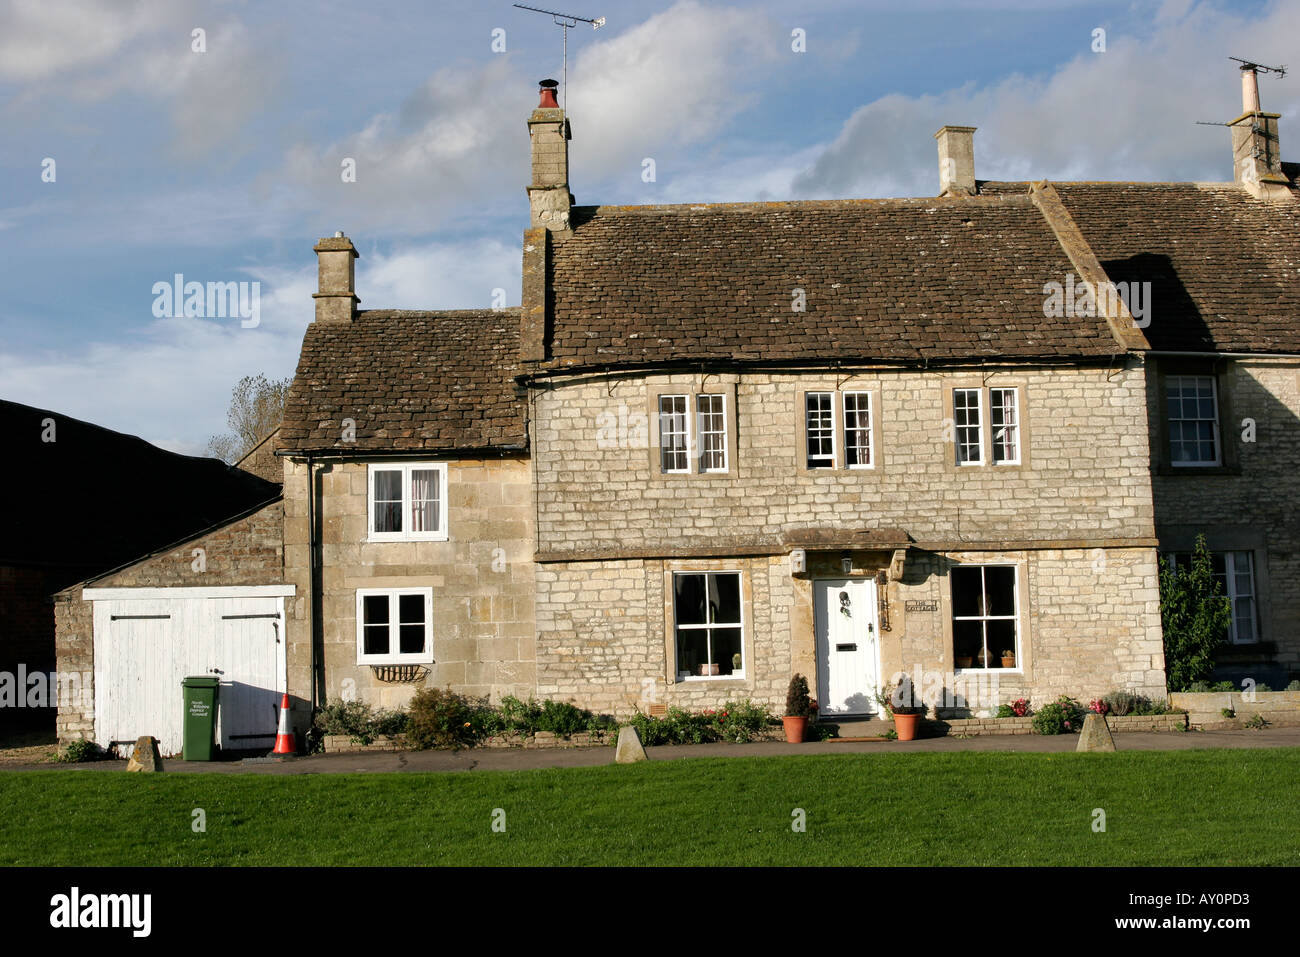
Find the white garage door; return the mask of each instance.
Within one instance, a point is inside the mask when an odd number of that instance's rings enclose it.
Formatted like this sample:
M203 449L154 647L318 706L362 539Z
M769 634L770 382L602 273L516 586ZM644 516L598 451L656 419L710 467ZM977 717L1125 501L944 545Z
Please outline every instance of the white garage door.
M86 589L83 594L94 601L95 678L95 736L98 743L132 742L141 735L156 736L163 754L180 754L182 746L182 681L186 676L203 675L219 677L218 741L225 750L273 747L281 695L285 691L284 594L291 586L250 586L201 589Z

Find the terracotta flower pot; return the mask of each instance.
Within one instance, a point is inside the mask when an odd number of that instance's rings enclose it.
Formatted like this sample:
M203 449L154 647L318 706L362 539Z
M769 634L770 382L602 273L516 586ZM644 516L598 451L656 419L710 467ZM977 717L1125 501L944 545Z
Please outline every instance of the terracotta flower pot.
M787 716L782 718L786 739L788 743L803 743L805 732L808 719L802 716Z
M901 714L895 713L894 717L895 729L899 741L909 741L915 739L917 727L920 715L916 714Z
M961 669L970 668L973 661L972 657L966 656L968 657L956 657L955 660L956 667Z
M1014 668L1016 660L1014 656L1002 657L1001 662L1003 668Z

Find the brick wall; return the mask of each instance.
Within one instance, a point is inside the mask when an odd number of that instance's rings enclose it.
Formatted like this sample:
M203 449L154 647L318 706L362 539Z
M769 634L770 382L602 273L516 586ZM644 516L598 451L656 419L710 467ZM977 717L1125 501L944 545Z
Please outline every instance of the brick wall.
M274 584L285 582L281 542L284 511L282 502L274 502L239 520L162 553L94 581L92 587L189 587ZM93 603L82 598L82 585L75 585L55 595L55 616L57 669L60 673L78 676L78 681L92 692L59 709L57 731L60 742L92 736L94 728L93 687L94 659L93 634ZM193 552L202 549L202 563Z
M326 700L333 701L352 689L360 699L385 708L405 705L418 686L451 686L458 692L497 699L510 694L527 697L534 692L533 513L529 462L522 459L473 459L448 462L448 542L367 542L367 463L355 462L316 465L320 490L318 519L322 538L322 607ZM421 683L383 682L369 666L357 665L356 591L360 588L430 587L433 591L434 666ZM286 465L286 574L299 589L288 621L290 693L310 697L310 623L306 464L290 460Z

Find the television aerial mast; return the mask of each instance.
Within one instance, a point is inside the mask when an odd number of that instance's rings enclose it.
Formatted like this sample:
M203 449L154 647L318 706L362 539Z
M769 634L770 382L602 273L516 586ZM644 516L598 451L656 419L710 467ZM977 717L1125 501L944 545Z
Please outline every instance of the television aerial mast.
M598 29L606 23L605 17L591 18L571 15L515 3L513 6L520 9L552 16L554 23L562 27L563 37L563 58L562 73L563 85L561 89L561 105L563 109L567 103L567 32L569 28L576 27L579 22L591 23L593 30Z

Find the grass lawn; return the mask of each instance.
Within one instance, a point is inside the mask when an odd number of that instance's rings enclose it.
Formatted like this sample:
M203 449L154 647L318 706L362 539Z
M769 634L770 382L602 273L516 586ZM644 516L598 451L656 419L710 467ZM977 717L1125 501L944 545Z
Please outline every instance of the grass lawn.
M510 772L284 775L136 775L97 771L0 773L0 863L11 865L1059 865L1300 865L1300 807L1293 785L1300 777L1300 749L1124 752L1101 755L1006 753L885 754L688 760L621 766ZM793 809L806 811L807 832L792 832ZM1106 833L1092 831L1094 807L1106 811ZM206 833L191 830L194 808L206 811ZM495 808L505 810L505 833L491 830Z

